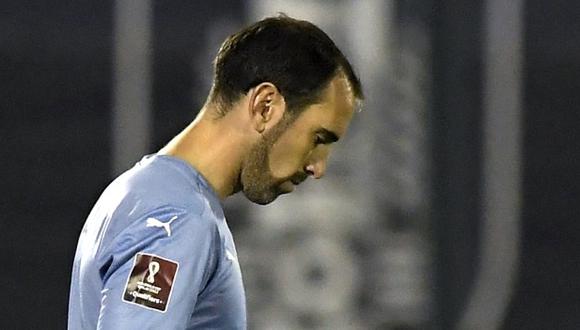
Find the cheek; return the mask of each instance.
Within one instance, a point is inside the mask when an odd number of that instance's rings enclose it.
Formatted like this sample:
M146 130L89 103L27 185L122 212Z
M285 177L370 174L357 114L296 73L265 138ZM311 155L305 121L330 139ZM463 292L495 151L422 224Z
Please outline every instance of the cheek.
M309 144L303 141L282 136L272 147L269 157L269 167L273 176L279 178L285 178L293 175L300 170L301 170L304 165L309 152L310 152Z

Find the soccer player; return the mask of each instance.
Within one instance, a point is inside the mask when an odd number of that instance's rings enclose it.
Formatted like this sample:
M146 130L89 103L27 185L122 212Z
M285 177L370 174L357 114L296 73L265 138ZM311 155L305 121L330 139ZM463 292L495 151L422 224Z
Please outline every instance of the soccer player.
M358 100L362 99L361 85L349 62L328 36L313 24L283 16L262 20L227 38L220 48L214 63L214 82L206 103L194 121L157 153L145 157L132 168L117 178L106 188L90 213L80 236L73 267L68 320L69 329L246 329L245 295L234 242L221 208L221 200L240 191L251 201L260 204L268 204L284 193L288 193L309 176L319 178L323 176L332 144L345 134Z

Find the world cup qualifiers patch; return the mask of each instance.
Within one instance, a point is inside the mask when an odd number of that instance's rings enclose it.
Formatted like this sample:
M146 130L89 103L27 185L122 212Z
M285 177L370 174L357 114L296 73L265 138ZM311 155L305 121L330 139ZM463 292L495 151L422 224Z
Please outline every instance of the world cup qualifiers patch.
M135 257L134 264L126 285L123 296L123 301L159 311L165 312L170 299L173 283L179 266L178 262L145 253L137 253Z

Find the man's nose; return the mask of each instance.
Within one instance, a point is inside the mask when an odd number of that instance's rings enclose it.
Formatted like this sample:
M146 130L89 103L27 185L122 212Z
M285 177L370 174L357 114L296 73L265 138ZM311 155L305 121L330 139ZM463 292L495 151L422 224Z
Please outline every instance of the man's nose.
M306 173L316 179L319 179L323 177L325 173L326 169L326 159L320 159L307 165L305 169Z

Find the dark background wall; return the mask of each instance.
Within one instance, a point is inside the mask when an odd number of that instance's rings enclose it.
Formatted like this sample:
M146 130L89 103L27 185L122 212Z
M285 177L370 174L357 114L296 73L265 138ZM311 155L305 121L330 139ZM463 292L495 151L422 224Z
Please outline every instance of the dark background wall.
M2 1L0 7L0 139L2 146L0 208L0 236L2 253L0 257L0 286L1 298L0 329L63 329L66 325L67 294L72 260L78 235L85 217L93 203L109 180L110 165L109 128L111 101L111 52L112 38L111 1L80 2Z
M524 60L522 101L523 131L522 169L521 252L515 290L503 324L503 329L580 329L580 281L580 225L577 220L579 212L580 169L579 109L580 97L580 6L574 1L559 0L551 2L529 0L524 2ZM432 26L433 38L433 122L434 220L437 240L437 284L436 325L443 329L453 328L464 309L479 260L478 252L481 248L477 239L481 229L482 153L482 58L484 5L475 2L445 1L434 6Z
M159 149L192 120L202 106L210 87L207 83L211 78L212 71L210 65L223 39L243 25L245 14L245 9L241 1L194 1L183 0L179 1L153 1L153 44L153 89L152 93L154 113L153 118L153 150Z
M446 1L435 4L431 23L433 55L433 91L431 120L433 184L432 186L434 234L436 241L436 323L441 329L451 328L463 312L474 277L477 264L479 228L481 216L482 159L481 155L482 137L482 110L483 66L482 62L483 10L483 2Z
M527 0L526 5L526 15L524 105L524 126L523 221L523 241L520 274L516 292L505 325L505 329L580 329L580 236L580 223L577 218L580 212L580 44L580 6L577 2L561 0L548 2L537 0Z

